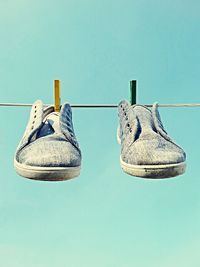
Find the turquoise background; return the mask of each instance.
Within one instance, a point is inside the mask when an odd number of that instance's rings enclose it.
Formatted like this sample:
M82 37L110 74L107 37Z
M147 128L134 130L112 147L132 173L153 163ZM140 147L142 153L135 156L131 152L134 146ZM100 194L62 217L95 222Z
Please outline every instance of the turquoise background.
M142 267L200 267L199 247L200 243L200 201L199 158L200 108L160 108L162 119L168 132L186 151L188 167L185 175L173 179L159 180L146 180L129 176L122 172L119 163L120 148L116 141L116 130L118 123L117 109L73 109L74 126L83 154L82 172L79 178L70 181L54 183L32 181L17 176L13 168L13 156L27 124L30 109L23 107L0 107L0 160L1 164L0 197L0 266L5 267ZM162 103L200 103L199 79L200 61L200 19L199 15L200 1L174 0L163 1L153 0L104 0L98 1L84 0L49 1L27 0L0 0L0 82L1 102L32 103L37 99L42 99L46 103L53 103L53 79L62 80L62 103L67 102L72 104L97 103L116 104L123 98L129 98L129 80L138 79L138 103L151 104L155 101Z

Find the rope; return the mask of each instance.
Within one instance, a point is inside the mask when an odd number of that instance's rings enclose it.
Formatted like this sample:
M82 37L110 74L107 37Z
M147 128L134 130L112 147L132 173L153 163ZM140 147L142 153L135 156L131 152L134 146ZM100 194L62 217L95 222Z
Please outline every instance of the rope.
M119 106L115 104L72 104L71 107L74 108L116 108ZM200 107L200 104L196 103L197 104L158 104L158 107L170 107ZM0 107L32 107L33 104L14 103L13 103L0 103ZM152 107L154 105L150 104L144 104L144 106L148 107ZM45 104L44 107L52 106L52 104Z

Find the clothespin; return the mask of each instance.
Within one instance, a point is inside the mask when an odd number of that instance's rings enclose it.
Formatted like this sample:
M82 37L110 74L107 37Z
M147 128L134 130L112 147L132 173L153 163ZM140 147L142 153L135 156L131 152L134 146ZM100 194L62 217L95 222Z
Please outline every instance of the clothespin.
M56 112L60 112L61 101L60 94L60 80L54 80L54 111Z
M130 80L130 101L131 105L132 105L136 104L137 100L136 102L136 95L137 97L136 92L136 80L132 80L131 82Z

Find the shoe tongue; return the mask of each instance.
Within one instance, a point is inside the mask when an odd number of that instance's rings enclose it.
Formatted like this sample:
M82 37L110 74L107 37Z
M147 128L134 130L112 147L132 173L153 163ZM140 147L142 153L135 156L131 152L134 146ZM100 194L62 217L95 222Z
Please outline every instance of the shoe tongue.
M133 106L134 113L139 122L142 127L148 127L152 128L154 127L154 123L152 115L151 110L145 107L137 105L138 106Z
M58 112L55 112L51 113L51 114L47 116L45 123L52 127L55 133L61 132L60 131L59 114Z
M39 132L37 137L41 137L46 136L52 134L59 133L61 132L60 127L60 117L58 112L53 112L48 115L47 115L43 121L43 125Z

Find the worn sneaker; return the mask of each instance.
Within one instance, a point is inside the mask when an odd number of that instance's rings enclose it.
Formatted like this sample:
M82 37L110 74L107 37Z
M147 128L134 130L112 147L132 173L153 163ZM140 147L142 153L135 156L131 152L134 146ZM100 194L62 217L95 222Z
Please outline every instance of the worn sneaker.
M23 137L17 149L15 156L14 165L16 170L19 175L32 179L40 180L55 181L70 179L79 175L81 166L81 152L77 141L75 135L72 122L72 112L69 104L64 104L61 109L60 113L54 111L53 105L45 109L44 110L42 101L38 100L33 104L30 116L30 119Z
M135 105L131 106L125 99L119 103L118 112L120 124L118 129L117 136L118 141L121 145L121 154L120 161L122 169L127 173L134 176L149 178L165 178L172 177L183 174L185 172L186 164L185 162L186 158L185 152L170 138L163 127L157 107L157 103L155 103L151 109L141 105Z

